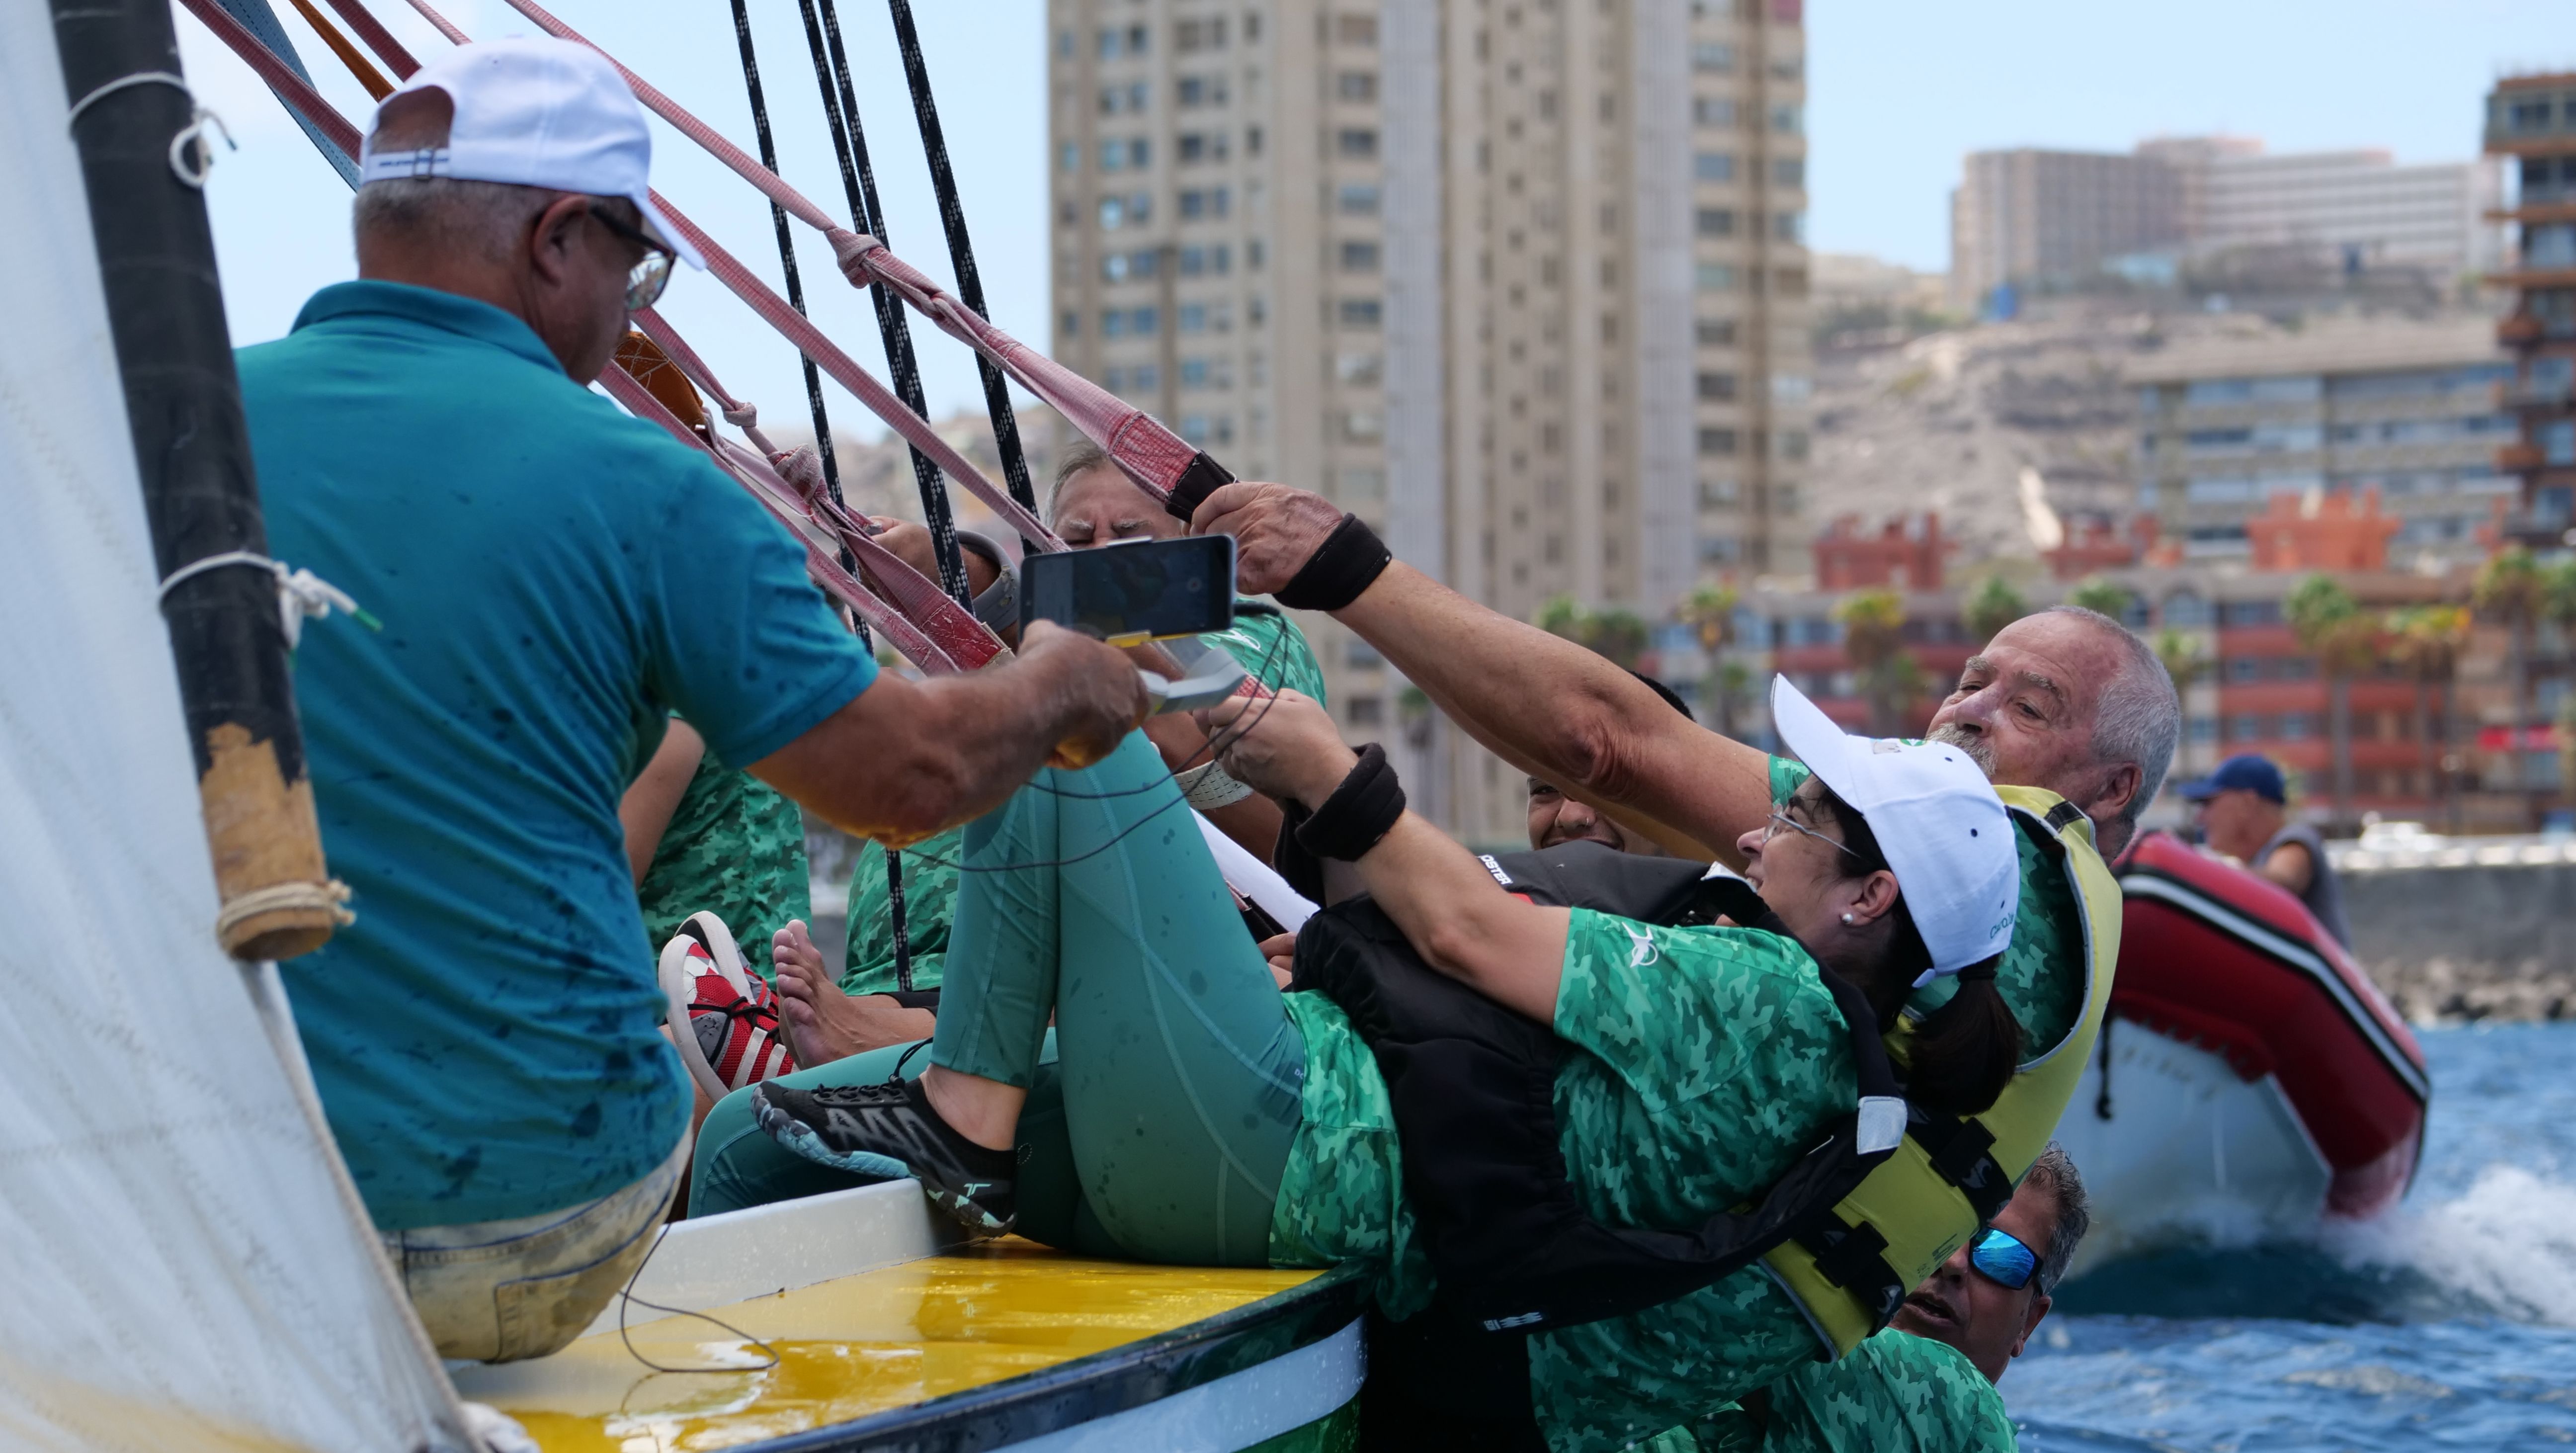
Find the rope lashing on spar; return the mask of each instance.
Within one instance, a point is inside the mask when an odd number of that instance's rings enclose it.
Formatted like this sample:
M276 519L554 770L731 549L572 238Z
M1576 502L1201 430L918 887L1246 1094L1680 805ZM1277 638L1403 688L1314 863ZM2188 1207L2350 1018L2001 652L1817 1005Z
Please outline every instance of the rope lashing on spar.
M137 86L166 85L177 89L190 100L191 122L173 135L168 150L169 166L179 181L193 189L201 190L213 166L215 154L206 137L209 130L222 137L227 149L239 150L219 116L199 103L184 78L171 72L153 71L130 74L101 84L72 104L66 119L66 131L73 129L86 109L112 95Z
M206 556L177 569L160 582L155 601L166 605L171 594L185 582L214 570L233 567L257 568L273 574L278 594L281 632L290 653L299 645L303 620L327 618L335 608L371 630L382 630L381 622L357 605L348 594L306 569L294 569L259 552L237 549Z

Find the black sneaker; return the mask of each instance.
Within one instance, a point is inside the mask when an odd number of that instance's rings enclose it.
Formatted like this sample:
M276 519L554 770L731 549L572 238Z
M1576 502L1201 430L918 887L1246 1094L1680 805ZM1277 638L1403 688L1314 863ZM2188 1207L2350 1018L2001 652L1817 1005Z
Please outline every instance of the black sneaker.
M1008 1232L1015 1221L1015 1151L983 1148L952 1129L929 1104L916 1080L799 1090L771 1080L755 1087L752 1103L759 1126L783 1147L804 1158L858 1175L919 1179L931 1201L972 1231L994 1236Z

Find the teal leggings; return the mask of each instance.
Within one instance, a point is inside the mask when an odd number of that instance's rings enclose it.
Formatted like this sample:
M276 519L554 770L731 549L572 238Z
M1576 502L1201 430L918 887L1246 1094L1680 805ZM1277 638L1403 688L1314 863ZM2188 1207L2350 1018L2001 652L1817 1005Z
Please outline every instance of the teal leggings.
M927 1057L943 1067L1031 1090L1021 1129L1023 1223L1033 1236L1093 1254L1196 1265L1266 1265L1271 1210L1299 1118L1305 1046L1160 758L1139 733L1101 764L1081 771L1047 770L997 811L968 826L936 1035ZM786 1153L749 1143L743 1094L725 1100L703 1127L693 1214L851 1183L847 1176L775 1166ZM890 1074L896 1050L800 1071L794 1083L843 1083ZM1051 1013L1055 1059L1046 1061Z

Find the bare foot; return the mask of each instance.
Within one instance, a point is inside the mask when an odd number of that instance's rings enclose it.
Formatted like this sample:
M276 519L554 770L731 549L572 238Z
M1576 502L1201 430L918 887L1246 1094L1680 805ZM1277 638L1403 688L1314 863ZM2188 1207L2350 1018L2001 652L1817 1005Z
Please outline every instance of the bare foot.
M798 1066L803 1069L884 1046L929 1038L935 1027L935 1017L927 1010L902 1008L888 995L849 996L832 980L819 949L812 943L805 922L795 920L774 935L772 945L783 1032Z

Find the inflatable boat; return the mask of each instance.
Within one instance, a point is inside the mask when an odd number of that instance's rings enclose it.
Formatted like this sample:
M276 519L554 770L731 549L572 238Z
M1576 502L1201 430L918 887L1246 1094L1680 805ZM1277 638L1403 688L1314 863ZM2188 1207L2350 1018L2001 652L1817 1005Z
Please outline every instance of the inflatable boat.
M2328 1217L2366 1218L2393 1204L2408 1189L2420 1153L2429 1081L2422 1052L2403 1020L2358 965L2290 892L2162 833L2150 833L2115 867L2125 898L2118 976L2101 1044L2060 1125L2059 1137L2086 1176L2097 1217L2077 1270L2187 1240L2241 1244L2306 1235Z
M833 1453L891 1450L1181 1448L1289 1453L1345 1447L1356 1436L1365 1281L1355 1269L1331 1272L1186 1268L1082 1260L1015 1238L964 1245L908 1179L670 1225L637 1279L623 1312L615 1304L563 1353L519 1364L451 1364L458 1392L513 1417L545 1453L600 1453L707 1448Z

